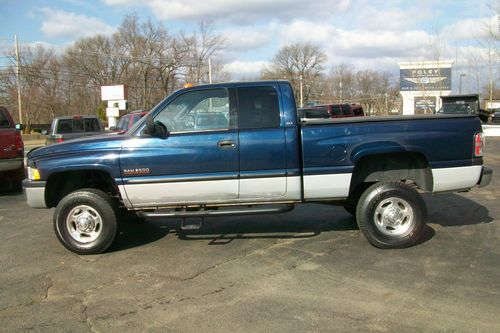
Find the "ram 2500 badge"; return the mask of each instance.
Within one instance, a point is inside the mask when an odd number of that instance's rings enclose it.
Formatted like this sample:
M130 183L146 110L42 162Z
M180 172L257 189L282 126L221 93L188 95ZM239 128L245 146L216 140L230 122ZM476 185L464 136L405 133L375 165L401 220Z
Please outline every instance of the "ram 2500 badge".
M291 85L284 80L206 85L179 90L166 98L123 135L91 137L53 145L31 151L28 156L28 178L23 182L28 204L36 208L54 208L54 227L57 237L66 248L80 254L100 253L112 245L123 211L132 212L140 216L167 218L212 217L243 214L262 214L286 212L298 204L312 202L342 205L355 216L361 232L372 245L381 248L398 248L413 245L422 236L426 215L426 205L419 192L439 192L462 191L489 184L492 172L483 165L483 136L479 119L474 116L461 115L327 119L299 122ZM186 223L183 227L194 227Z

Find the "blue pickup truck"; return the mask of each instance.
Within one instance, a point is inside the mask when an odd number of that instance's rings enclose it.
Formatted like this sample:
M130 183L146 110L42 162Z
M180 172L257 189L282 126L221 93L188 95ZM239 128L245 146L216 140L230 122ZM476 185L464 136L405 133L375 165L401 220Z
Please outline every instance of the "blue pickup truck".
M483 166L483 136L480 122L476 116L459 115L403 117L324 119L299 122L291 85L286 80L205 85L179 90L166 98L123 135L108 135L79 139L34 150L29 153L27 163L28 178L22 182L28 204L35 208L56 207L54 214L54 227L57 237L66 248L80 254L100 253L106 250L114 240L118 224L126 212L146 218L183 218L183 228L201 227L190 219L245 214L263 214L287 212L297 204L312 202L341 205L354 215L361 231L370 243L379 248L398 248L410 246L420 239L426 219L426 205L419 192L445 192L469 190L477 185L484 186L490 182L493 171Z

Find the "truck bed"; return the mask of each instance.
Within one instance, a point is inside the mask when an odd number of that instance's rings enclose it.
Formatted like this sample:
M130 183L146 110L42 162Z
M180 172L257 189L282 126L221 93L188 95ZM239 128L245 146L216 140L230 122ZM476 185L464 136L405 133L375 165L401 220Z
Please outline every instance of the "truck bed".
M379 165L382 173L387 163L381 155L389 159L391 154L413 154L426 163L420 167L428 169L427 190L438 192L470 188L475 185L481 172L482 158L473 158L473 138L476 133L481 132L480 120L475 116L465 115L423 115L421 116L372 117L356 117L352 118L312 120L301 123L301 132L304 187L304 198L309 199L319 199L327 197L346 198L352 185L351 179L355 166L361 161L373 155L380 155L376 160L369 163Z

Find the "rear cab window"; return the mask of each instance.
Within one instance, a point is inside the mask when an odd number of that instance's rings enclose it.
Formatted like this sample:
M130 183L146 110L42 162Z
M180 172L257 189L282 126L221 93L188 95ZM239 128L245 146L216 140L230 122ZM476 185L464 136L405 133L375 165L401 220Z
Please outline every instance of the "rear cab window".
M97 118L84 118L84 122L85 132L100 132L101 130L99 122Z
M98 119L93 117L92 118L78 117L73 118L65 118L57 120L57 129L56 134L74 133L93 132L100 132L101 128Z
M262 86L258 87L243 87L237 89L237 93L239 113L239 129L245 129L274 128L280 127L280 111L277 91L272 86Z

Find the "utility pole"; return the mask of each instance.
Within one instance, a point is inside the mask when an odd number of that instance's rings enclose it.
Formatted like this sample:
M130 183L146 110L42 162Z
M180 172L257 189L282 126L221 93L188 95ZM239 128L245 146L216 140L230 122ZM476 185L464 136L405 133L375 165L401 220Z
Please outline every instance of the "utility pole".
M208 58L208 69L209 83L212 84L212 73L211 62L211 58Z
M342 81L339 81L339 90L340 104L342 104Z
M386 115L390 114L389 113L388 106L388 94L386 91L385 96L385 105Z
M303 108L303 77L304 76L300 75L300 107Z
M21 92L20 77L19 54L18 39L17 34L14 35L15 39L15 43L16 63L16 77L17 85L18 105L19 119L19 123L22 124L22 113Z
M466 75L465 73L461 73L459 76L459 95L463 94L462 93L462 77L465 77Z

